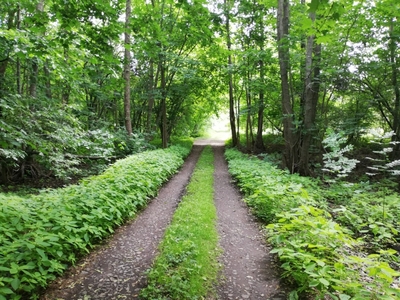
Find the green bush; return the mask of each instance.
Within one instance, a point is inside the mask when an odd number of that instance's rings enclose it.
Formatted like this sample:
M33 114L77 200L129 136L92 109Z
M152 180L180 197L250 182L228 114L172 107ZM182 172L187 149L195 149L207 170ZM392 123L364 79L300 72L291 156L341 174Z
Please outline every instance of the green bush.
M224 153L229 163L229 170L233 177L236 179L241 190L245 195L245 201L252 209L255 215L263 221L267 223L276 221L276 214L282 211L286 211L304 204L319 206L324 207L326 204L322 197L317 184L308 178L295 175L289 176L288 172L278 169L270 164L255 158L250 159L245 155L234 149L229 149Z
M45 191L40 194L25 198L0 194L0 299L20 299L29 297L34 300L37 296L38 288L45 287L48 281L52 280L66 269L68 265L75 262L78 255L88 252L92 245L112 233L115 227L122 224L126 220L133 217L140 208L146 205L150 196L154 196L163 182L167 180L183 164L183 158L189 154L189 148L174 146L167 149L144 152L118 161L102 174L83 180L79 185L75 185L62 189Z
M373 250L377 250L388 245L397 244L396 239L399 235L400 227L400 201L399 196L395 194L385 195L380 195L376 192L372 198L370 193L361 193L351 196L347 204L339 206L335 210L337 221L352 230L356 236L364 236Z
M371 193L371 187L365 184L350 185L343 182L322 189L316 180L297 176L278 169L267 163L244 155L236 150L228 149L225 154L229 164L229 171L236 180L254 214L259 217L267 224L269 240L274 248L272 252L277 253L282 263L283 275L293 279L299 287L289 295L291 299L298 299L298 292L308 291L314 299L338 299L342 300L355 299L400 299L400 290L392 285L395 278L400 276L391 266L396 264L396 250L381 250L383 244L393 242L398 235L400 203L398 195L383 190L376 193ZM370 239L375 247L376 254L367 255L363 248ZM352 236L355 232L355 237L363 236L365 240L355 240ZM330 199L329 205L326 196Z

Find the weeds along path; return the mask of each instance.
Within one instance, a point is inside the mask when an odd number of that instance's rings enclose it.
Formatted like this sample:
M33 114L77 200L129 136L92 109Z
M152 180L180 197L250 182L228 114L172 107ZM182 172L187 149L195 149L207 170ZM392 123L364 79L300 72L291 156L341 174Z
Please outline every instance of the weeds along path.
M224 142L216 140L198 140L193 147L192 152L185 162L180 172L173 177L160 191L158 196L139 214L135 220L117 230L115 235L109 241L78 263L76 267L72 268L61 278L55 281L42 296L40 300L95 300L138 299L140 291L147 285L147 279L146 272L151 266L158 252L158 247L170 222L202 151L206 145L211 145L214 153L214 201L217 211L217 228L219 236L219 244L223 252L219 258L221 266L221 279L217 287L216 293L212 293L207 299L212 300L248 299L255 300L261 299L282 300L287 298L287 294L280 284L277 268L265 242L265 237L257 222L251 215L240 194L232 183L224 156ZM187 298L171 300L192 300Z
M213 147L215 156L214 161L215 166L214 181L214 200L216 205L218 220L217 225L220 238L220 245L223 251L220 261L223 266L223 278L221 284L218 288L218 299L249 299L253 300L262 299L280 300L287 299L287 292L280 285L280 278L273 257L269 253L270 249L265 242L265 237L260 227L254 218L249 212L239 192L231 183L232 179L228 172L227 164L224 158L224 150L223 146L215 146Z
M41 299L52 300L58 299L71 300L75 299L90 300L137 299L139 292L146 284L145 270L149 269L156 255L158 246L163 237L165 229L169 223L188 182L202 150L205 146L194 145L191 153L180 170L166 185L162 187L158 195L137 217L134 221L118 229L113 237L103 246L89 255L84 260L79 262L75 268L71 268L66 274L51 285Z

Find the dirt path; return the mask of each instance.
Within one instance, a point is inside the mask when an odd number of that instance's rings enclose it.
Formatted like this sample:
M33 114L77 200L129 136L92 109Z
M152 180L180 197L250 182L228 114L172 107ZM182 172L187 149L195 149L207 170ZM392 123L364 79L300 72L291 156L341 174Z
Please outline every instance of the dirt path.
M287 298L285 290L280 287L279 276L273 258L269 253L270 249L266 245L264 236L259 225L249 211L237 189L231 183L231 177L228 172L227 164L223 157L224 150L222 146L214 146L215 160L214 186L215 190L215 194L214 198L217 209L218 221L218 229L220 237L220 244L223 249L223 254L221 258L221 262L224 266L224 278L218 290L219 299L269 299L278 300Z
M137 299L140 290L146 283L145 271L150 268L151 264L155 257L158 245L164 234L165 229L169 223L188 182L202 150L204 146L195 146L179 172L165 185L161 189L158 195L138 216L134 221L120 228L107 244L94 251L75 268L73 268L62 278L53 283L41 299L52 300L58 299L71 300L102 300L125 299Z
M119 229L116 233L106 244L95 251L51 285L41 299L46 300L62 299L67 300L90 300L137 299L140 289L146 285L145 271L149 268L156 254L157 248L169 223L188 182L201 152L205 145L212 144L215 155L215 200L218 216L218 229L220 236L220 244L224 251L220 261L224 266L223 279L218 289L218 300L231 299L267 299L280 300L286 298L284 291L279 287L279 278L259 227L242 201L240 195L232 184L223 155L223 143L218 140L198 140L181 170L160 190L159 194L135 220Z

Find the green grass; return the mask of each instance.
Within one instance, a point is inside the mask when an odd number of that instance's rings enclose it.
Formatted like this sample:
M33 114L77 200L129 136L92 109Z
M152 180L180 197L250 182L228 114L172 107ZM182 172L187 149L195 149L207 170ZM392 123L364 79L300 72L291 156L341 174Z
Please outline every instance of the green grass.
M167 228L165 236L159 247L160 252L148 274L148 287L142 290L141 297L148 299L201 299L211 293L216 282L219 268L217 262L219 252L217 244L218 236L215 224L216 220L216 210L213 200L213 176L214 168L213 163L214 157L211 149L208 145L203 152L197 164L190 183L187 188L187 192L175 213L171 225Z

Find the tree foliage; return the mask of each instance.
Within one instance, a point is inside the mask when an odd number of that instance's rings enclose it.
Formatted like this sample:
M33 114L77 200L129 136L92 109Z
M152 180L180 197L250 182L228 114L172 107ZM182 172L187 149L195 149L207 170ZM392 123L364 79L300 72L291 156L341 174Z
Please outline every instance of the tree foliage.
M112 132L123 128L151 136L159 135L166 147L171 135L176 134L197 135L208 118L222 109L229 110L232 137L249 152L262 152L266 146L263 136L266 132L282 135L285 139L284 165L294 172L308 175L313 174L313 163L322 162L322 144L328 128L345 132L349 142L357 144L366 130L379 127L395 133L392 138L394 142L399 140L400 133L399 50L399 4L394 0L380 0L375 2L342 0L295 0L187 1L157 0L128 2L127 12L127 1L115 0L106 3L101 1L2 1L0 17L0 98L3 104L0 113L1 127L11 129L5 106L21 102L34 114L46 108L52 113L63 110L66 117L76 118L75 127L84 132L101 129ZM10 134L2 142L2 166L15 163L9 151L13 150L18 166L27 158L22 156L26 146L12 144ZM392 152L392 158L399 157L399 145ZM240 141L241 131L245 134L245 141ZM124 33L130 36L128 40L121 39ZM11 134L16 139L24 133ZM129 91L130 99L124 97ZM17 131L23 127L12 127Z

